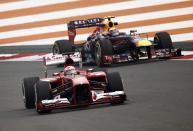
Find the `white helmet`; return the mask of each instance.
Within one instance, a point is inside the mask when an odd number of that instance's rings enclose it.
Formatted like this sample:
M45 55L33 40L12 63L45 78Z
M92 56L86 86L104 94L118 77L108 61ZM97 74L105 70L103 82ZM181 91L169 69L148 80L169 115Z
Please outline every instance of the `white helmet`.
M73 75L77 74L77 72L74 66L68 66L64 68L64 74L67 75Z

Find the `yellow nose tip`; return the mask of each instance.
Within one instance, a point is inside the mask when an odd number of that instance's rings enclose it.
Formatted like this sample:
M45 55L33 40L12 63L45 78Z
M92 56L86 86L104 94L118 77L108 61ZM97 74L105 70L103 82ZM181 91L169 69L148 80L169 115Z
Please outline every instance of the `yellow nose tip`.
M150 46L153 44L149 41L147 40L139 40L136 44L137 47Z

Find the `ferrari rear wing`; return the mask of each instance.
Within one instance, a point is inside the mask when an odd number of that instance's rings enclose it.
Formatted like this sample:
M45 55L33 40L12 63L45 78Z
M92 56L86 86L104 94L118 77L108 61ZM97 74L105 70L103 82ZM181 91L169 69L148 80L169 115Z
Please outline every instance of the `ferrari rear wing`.
M81 66L82 62L81 53L79 52L67 52L69 53L60 54L56 54L54 55L51 53L43 57L44 66L48 66L55 65L65 64L66 60L69 58L71 58L74 62L75 64L79 64L79 65L82 69L82 64Z
M54 55L51 53L43 57L43 61L45 72L44 70L45 76L46 79L48 75L47 68L47 66L58 65L65 65L67 61L67 59L72 59L73 63L80 66L79 67L81 70L82 68L82 60L81 53L79 52L66 52L68 53L58 54Z

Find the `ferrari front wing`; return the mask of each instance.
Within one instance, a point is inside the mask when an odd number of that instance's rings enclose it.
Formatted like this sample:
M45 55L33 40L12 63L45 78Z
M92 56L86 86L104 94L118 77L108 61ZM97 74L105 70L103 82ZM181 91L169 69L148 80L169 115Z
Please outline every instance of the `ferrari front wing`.
M60 98L49 100L43 100L37 103L36 102L36 106L37 112L41 112L55 109L59 109L66 108L82 106L87 105L101 104L110 103L121 103L125 101L126 99L126 95L124 91L118 91L106 93L101 93L97 94L95 91L91 91L92 97L92 98L91 102L82 104L73 104L66 98Z

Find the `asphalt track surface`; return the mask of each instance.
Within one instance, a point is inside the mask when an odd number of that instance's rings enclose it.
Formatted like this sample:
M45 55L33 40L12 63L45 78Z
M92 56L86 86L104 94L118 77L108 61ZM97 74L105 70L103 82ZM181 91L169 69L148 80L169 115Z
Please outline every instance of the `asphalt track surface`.
M111 105L107 104L103 105L97 105L83 108L73 109L65 109L54 111L50 114L39 115L32 109L29 110L25 109L22 100L21 88L22 78L30 76L43 76L43 66L41 62L0 62L0 131L54 131L129 131L193 131L193 94L192 96L193 88L193 61L184 61L162 60L160 61L146 61L138 63L126 64L110 67L109 66L108 71L119 71L123 79L128 100L125 104L117 105ZM54 67L49 67L49 73L62 70L62 68L58 68L53 66Z

